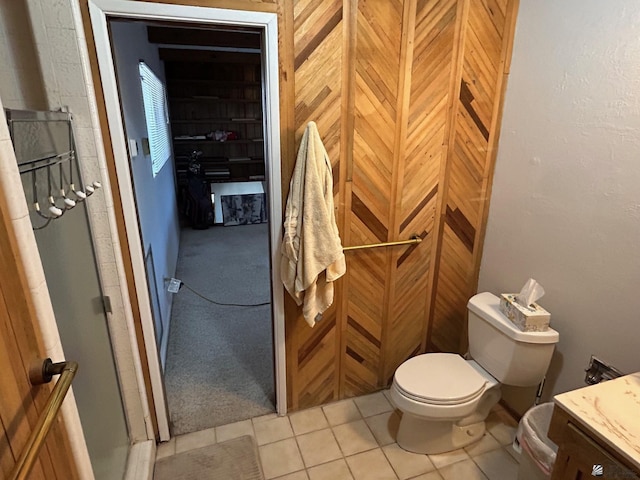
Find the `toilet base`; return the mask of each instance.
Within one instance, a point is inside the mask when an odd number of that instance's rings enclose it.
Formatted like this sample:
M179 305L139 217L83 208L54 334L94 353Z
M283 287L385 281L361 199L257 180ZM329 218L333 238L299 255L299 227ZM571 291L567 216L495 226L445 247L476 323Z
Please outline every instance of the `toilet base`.
M397 435L397 443L402 449L419 454L437 454L459 449L480 440L484 434L486 429L484 421L462 426L452 421L434 421L412 415L404 412Z

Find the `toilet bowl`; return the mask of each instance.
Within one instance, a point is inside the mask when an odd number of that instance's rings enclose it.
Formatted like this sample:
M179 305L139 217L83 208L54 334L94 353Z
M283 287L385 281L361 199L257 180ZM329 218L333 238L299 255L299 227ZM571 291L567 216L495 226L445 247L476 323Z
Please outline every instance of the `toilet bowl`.
M437 454L461 448L480 439L485 431L484 421L490 410L498 401L500 397L499 382L472 360L466 360L457 354L433 353L413 357L397 369L390 391L392 401L399 410L403 412L403 418L398 431L397 442L403 449L417 453ZM424 372L432 372L428 381L424 381Z
M455 353L428 353L411 358L397 368L390 391L391 401L403 413L397 436L397 445L408 451L424 454L436 454L458 449L478 441L485 432L485 419L500 398L500 385L531 386L541 382L547 370L555 345L559 339L558 333L550 329L545 332L521 332L499 310L499 298L489 292L475 295L469 302L469 336L470 358L466 359Z

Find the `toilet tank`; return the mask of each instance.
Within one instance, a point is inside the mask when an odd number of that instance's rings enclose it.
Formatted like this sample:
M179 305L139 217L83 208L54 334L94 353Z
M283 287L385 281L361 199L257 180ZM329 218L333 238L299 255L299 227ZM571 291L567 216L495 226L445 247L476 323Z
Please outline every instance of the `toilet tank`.
M485 291L474 296L468 301L468 327L469 353L473 359L502 384L525 387L538 385L545 376L556 344L559 339L559 333L552 329L542 332L523 332L510 322L499 309L499 297Z

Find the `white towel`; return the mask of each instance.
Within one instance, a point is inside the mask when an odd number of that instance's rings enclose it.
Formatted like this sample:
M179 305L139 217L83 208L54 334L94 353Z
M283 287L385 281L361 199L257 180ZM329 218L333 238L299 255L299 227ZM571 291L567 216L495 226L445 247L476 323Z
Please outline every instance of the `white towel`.
M331 164L314 122L309 122L302 137L291 182L285 211L281 266L281 278L286 288L298 305L303 305L303 315L308 324L313 327L315 323L332 304L334 295L333 282L344 274L346 270L345 258L335 219L333 196L333 185Z

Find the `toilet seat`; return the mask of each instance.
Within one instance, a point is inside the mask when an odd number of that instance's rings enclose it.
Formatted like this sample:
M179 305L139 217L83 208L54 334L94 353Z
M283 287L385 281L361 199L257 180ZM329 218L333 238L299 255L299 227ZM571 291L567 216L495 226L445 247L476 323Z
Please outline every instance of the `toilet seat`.
M456 405L469 402L482 395L485 390L487 380L459 355L447 353L430 353L413 357L402 364L395 372L394 381L395 386L402 395L415 401L435 405Z

